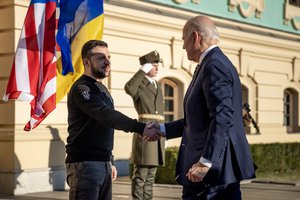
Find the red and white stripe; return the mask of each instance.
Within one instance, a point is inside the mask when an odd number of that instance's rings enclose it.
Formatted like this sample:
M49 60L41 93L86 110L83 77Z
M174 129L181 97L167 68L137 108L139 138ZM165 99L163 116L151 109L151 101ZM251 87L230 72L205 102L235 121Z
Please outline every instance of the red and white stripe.
M30 101L31 107L31 119L26 125L24 129L29 130L36 127L56 106L56 68L55 45L55 37L56 17L55 13L56 9L56 1L52 1L44 3L34 3L29 6L19 41L14 60L11 73L7 87L6 93L3 99L6 101L9 99L16 99L24 101Z

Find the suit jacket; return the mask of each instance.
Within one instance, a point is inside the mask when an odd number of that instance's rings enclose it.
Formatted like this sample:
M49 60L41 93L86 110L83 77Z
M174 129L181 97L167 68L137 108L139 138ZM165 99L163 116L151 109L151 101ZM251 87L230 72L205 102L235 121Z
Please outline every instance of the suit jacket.
M133 99L135 108L138 114L154 114L163 115L164 109L163 97L161 89L157 82L157 89L145 76L145 71L139 70L125 85L125 89L126 93L130 95ZM144 140L138 133L134 133L133 137L132 148L131 163L142 165L147 165L156 166L164 164L165 156L165 138L155 142L148 142ZM157 121L153 119L146 118L148 119L139 118L139 121L143 122L152 121Z
M234 66L218 47L215 47L207 54L194 74L184 99L184 118L170 123L166 123L166 137L169 139L182 136L176 168L177 180L180 184L190 186L200 184L189 182L185 175L194 163L198 162L201 157L212 161L212 166L203 181L212 185L228 184L245 179L250 179L255 177L255 173L251 156L248 142L245 135L242 118L242 100L241 85L238 74Z

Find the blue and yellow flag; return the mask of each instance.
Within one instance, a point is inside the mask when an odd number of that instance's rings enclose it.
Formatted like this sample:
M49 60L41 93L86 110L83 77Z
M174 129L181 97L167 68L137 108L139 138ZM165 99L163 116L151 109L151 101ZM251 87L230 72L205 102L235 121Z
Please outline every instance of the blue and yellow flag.
M61 56L57 63L57 88L56 95L57 103L66 95L72 85L82 74L84 70L81 58L81 49L84 43L92 39L101 40L103 33L104 18L103 5L103 0L60 0L59 5L60 14L58 24L58 30L56 39L61 51Z

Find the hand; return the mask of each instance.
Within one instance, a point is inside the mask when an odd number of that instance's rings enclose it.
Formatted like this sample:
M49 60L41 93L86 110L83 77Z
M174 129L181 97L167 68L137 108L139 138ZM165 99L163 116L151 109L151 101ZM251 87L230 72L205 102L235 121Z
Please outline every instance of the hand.
M162 135L162 134L159 129L159 124L155 122L147 122L143 133L143 139L145 139L147 141L155 141L159 140Z
M147 128L154 128L158 130L159 130L159 132L161 136L162 137L166 137L166 133L164 131L166 130L161 130L161 124L157 122L153 122L155 121L151 122L149 124L149 121L146 125Z
M147 122L146 125L147 128L154 128L158 130L160 130L160 124L158 122L152 121L154 122Z
M112 170L112 181L115 181L117 177L117 170L115 166L113 165L111 166Z
M209 167L206 166L199 162L196 163L191 167L186 175L191 182L199 182L203 181L203 179L208 172L209 168Z
M150 72L153 67L154 66L150 63L144 63L146 64L142 65L141 70L143 70L146 74Z

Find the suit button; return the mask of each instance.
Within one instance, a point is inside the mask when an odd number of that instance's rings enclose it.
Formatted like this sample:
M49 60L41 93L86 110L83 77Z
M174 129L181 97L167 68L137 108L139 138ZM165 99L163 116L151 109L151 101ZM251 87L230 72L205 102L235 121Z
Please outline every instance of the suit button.
M158 111L155 111L155 114L158 114Z

